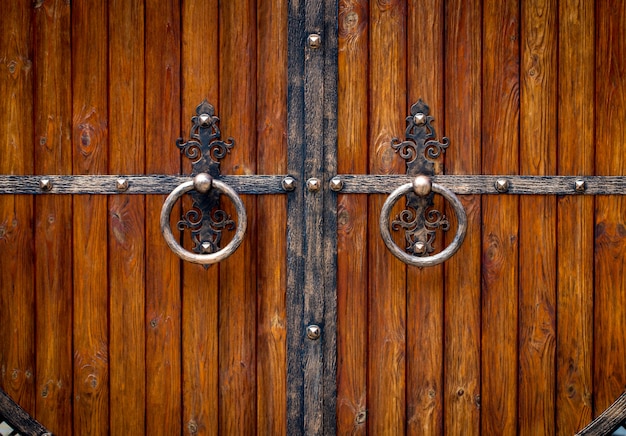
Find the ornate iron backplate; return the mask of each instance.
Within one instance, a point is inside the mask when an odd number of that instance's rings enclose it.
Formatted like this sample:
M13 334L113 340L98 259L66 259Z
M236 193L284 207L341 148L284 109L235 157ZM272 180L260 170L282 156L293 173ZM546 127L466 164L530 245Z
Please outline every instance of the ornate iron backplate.
M219 127L219 119L215 114L215 108L205 100L196 107L196 115L192 117L191 122L190 140L185 141L181 137L176 141L176 145L186 157L192 161L192 175L206 173L215 178L220 177L220 160L226 156L234 145L234 141L231 137L226 141L221 140L221 133ZM178 223L179 230L190 229L194 245L192 249L195 253L202 254L213 253L219 250L223 230L235 230L235 223L225 211L219 208L220 193L215 190L211 190L204 195L193 190L190 194L193 200L192 208L183 214L182 218Z
M436 132L432 125L433 117L429 115L429 106L420 99L411 108L410 114L407 118L406 138L403 142L396 138L392 139L391 146L406 162L406 174L413 176L424 175L433 177L434 173L434 162L445 151L449 144L448 138L444 137L441 142L435 140ZM392 229L397 231L401 229L405 229L406 252L418 256L427 256L435 251L434 244L437 228L447 232L449 228L449 222L445 215L438 210L434 208L433 193L422 197L410 192L406 197L406 208L391 222Z

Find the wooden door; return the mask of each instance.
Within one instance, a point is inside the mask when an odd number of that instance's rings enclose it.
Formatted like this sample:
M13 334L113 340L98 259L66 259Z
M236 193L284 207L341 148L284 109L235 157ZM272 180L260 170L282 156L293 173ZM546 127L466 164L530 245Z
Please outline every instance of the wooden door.
M624 201L621 195L459 195L467 214L468 230L460 250L442 265L422 269L404 265L387 250L379 234L379 214L389 189L370 189L360 175L404 175L407 164L391 146L393 137L403 138L411 105L421 97L429 105L439 137L448 136L450 145L435 167L438 175L622 176L626 138L626 8L621 2L557 0L255 1L22 0L7 2L0 18L0 175L0 388L56 435L139 434L573 434L606 408L626 389L626 313ZM231 258L209 268L180 261L165 244L158 224L165 193L59 194L42 188L15 190L11 174L39 182L48 175L190 175L192 166L175 145L178 137L187 137L196 106L205 98L215 106L224 138L233 137L235 144L221 162L221 174L293 176L296 190L258 195L253 188L242 194L249 221L244 242ZM455 223L448 206L437 197L436 204L450 216L452 231L436 236L438 250L451 241ZM336 192L328 186L334 175L357 183ZM312 326L320 326L321 336L307 335ZM186 200L173 215L190 208ZM183 245L192 245L187 231Z

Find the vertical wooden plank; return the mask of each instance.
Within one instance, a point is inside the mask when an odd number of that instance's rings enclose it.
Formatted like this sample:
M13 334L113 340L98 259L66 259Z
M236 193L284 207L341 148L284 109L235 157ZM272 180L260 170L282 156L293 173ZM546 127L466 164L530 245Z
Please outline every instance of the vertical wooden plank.
M591 419L592 404L593 326L593 230L594 198L584 196L564 196L558 200L557 243L558 250L557 281L557 365L556 432L563 435L573 434L585 426ZM558 110L558 173L564 175L591 175L594 171L594 79L594 64L595 60L594 39L595 27L593 2L568 1L559 1ZM585 128L570 128L580 126L581 114L585 120Z
M555 434L555 398L556 376L555 372L556 334L556 198L552 196L524 196L520 200L519 285L519 419L519 435ZM520 107L520 173L527 175L548 175L556 173L556 163L557 119L555 109L557 102L556 54L557 50L557 4L555 0L524 1L521 6L521 84Z
M366 253L367 242L367 195L338 195L337 297L338 312L337 325L337 434L364 434L366 429L367 405L366 401L367 381L367 255L360 255ZM367 172L368 126L367 117L362 114L368 103L368 81L363 79L368 76L368 3L360 0L345 0L339 2L338 106L338 174L363 174Z
M146 433L158 435L180 434L182 414L181 394L181 318L180 261L165 244L159 228L159 217L165 196L146 196L146 332ZM170 0L157 3L147 2L145 10L145 83L146 87L145 102L145 142L150 151L146 153L146 173L177 174L180 170L180 152L175 146L175 139L180 136L180 6L178 1ZM180 216L180 207L171 212L174 217Z
M257 324L256 279L256 198L249 197L244 199L248 217L247 235L242 244L232 256L220 265L219 339L220 343L219 359L220 373L220 432L231 434L253 433L257 424L256 385L256 328ZM237 2L225 2L220 5L220 111L223 132L236 138L237 144L222 164L222 172L229 174L256 174L256 168L256 24L256 0L242 0ZM233 211L230 205L225 205L225 210Z
M110 330L110 380L111 434L143 434L145 423L145 250L145 200L143 196L117 195L109 197L109 230ZM144 1L112 0L109 5L109 67L110 125L109 129L110 149L109 169L112 174L142 174L145 168L144 91Z
M183 261L182 333L183 359L183 433L192 435L218 434L218 316L218 265L206 269L202 266ZM185 0L182 4L182 100L183 104L182 135L188 140L192 116L196 115L195 108L204 98L218 108L218 71L218 0L209 1ZM183 164L183 173L191 174L191 161L185 158ZM190 232L185 232L186 249L191 249ZM184 211L191 207L191 201L183 201Z
M514 434L517 428L518 326L518 197L507 196L487 196L482 199L483 229L483 257L482 332L481 431L485 434ZM487 1L483 6L483 76L482 109L483 114L482 169L484 174L516 174L518 169L519 130L519 2Z
M383 433L402 434L405 430L405 419L406 289L406 267L387 250L379 235L378 220L384 197L378 196L369 199L368 220L369 242L369 353L367 390L368 414L368 430L375 434ZM404 161L396 156L390 145L391 138L398 136L405 130L406 101L406 4L402 1L374 1L370 5L369 123L370 127L369 150L369 174L404 173Z
M626 385L626 361L624 357L626 349L626 268L626 220L623 212L626 205L626 199L620 196L610 197L598 197L596 201L595 248L594 351L594 415L601 413L623 392ZM596 154L600 152L602 157L596 160L596 174L601 175L624 175L626 170L623 148L626 138L623 122L626 117L626 33L626 6L623 2L597 1L596 6L597 19L596 30Z
M443 266L428 268L408 268L407 275L407 433L418 435L440 435L443 430L443 273ZM430 106L430 115L434 117L436 129L441 138L443 131L444 97L443 80L444 70L443 47L444 23L444 2L439 0L413 0L408 2L407 27L407 76L408 88L407 115L411 104L421 98ZM442 248L446 242L440 233L437 240L438 248ZM438 209L442 211L443 203L440 199L436 199Z
M467 213L468 225L465 239L459 251L445 264L444 329L444 434L480 434L480 386L481 278L481 200L479 196L462 196L461 200ZM445 106L446 134L452 141L446 152L446 172L452 174L481 174L480 136L481 132L481 28L475 24L481 22L481 2L460 0L446 2L445 81Z
M34 299L33 202L31 197L21 196L3 196L0 200L0 269L2 276L0 283L0 362L0 384L9 396L27 411L33 413L35 408L35 387L33 374L35 369L34 342L35 338ZM3 156L0 160L0 174L29 174L33 172L32 81L32 52L30 36L31 22L31 3L24 0L7 3L2 13L0 39L0 143L3 148Z
M287 431L286 412L286 305L285 295L287 275L286 264L287 255L285 234L286 212L286 196L259 196L257 200L258 214L258 228L263 230L257 234L257 255L259 259L257 275L258 300L257 367L257 432L261 434L285 435ZM258 136L257 141L257 170L259 174L285 174L287 168L287 0L269 2L257 0L257 66L257 101L256 118Z
M74 351L74 433L95 435L109 433L109 386L107 240L107 198L100 196L81 196L74 199L73 226L74 325L73 329ZM73 174L106 174L108 170L108 118L107 83L108 11L104 3L96 1L84 1L72 6L72 47L73 137Z
M35 245L37 249L37 259L35 275L36 285L36 321L37 341L35 347L37 359L36 378L37 383L36 400L36 418L55 434L72 434L72 258L72 198L68 196L40 196L35 198L36 218ZM35 93L34 108L35 174L68 174L72 173L71 122L72 111L71 87L70 4L61 0L49 0L34 6L34 57Z

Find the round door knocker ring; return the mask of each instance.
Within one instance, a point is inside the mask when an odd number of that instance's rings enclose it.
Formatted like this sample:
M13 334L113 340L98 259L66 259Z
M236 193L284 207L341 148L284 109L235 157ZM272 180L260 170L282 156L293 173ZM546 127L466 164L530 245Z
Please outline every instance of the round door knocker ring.
M467 228L467 219L465 211L460 201L453 192L446 188L435 183L431 183L427 177L422 176L418 176L412 183L408 183L401 186L391 193L383 205L381 212L379 223L382 238L386 245L393 255L405 263L411 265L421 267L433 266L442 263L448 259L458 251L464 239ZM426 195L431 191L441 195L452 204L458 223L456 235L450 245L440 252L432 256L422 257L415 256L405 252L398 247L393 240L390 233L390 212L397 200L410 192L414 192L418 195Z
M181 184L172 191L166 199L161 210L160 221L161 231L167 244L174 253L184 260L194 263L206 265L217 263L227 258L238 248L242 241L247 227L247 216L244 204L239 196L231 187L220 181L212 179L208 174L200 173L191 180ZM176 239L173 234L170 225L170 215L173 207L177 200L184 194L194 189L200 193L205 194L211 189L215 189L229 198L234 204L238 218L237 228L234 237L224 248L213 253L205 254L198 254L185 250Z

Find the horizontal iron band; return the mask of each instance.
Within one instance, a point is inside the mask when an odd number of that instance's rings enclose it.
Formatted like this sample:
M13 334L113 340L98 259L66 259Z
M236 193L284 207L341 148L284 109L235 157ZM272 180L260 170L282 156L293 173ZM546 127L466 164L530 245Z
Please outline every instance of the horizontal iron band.
M28 176L2 175L0 179L0 194L99 194L103 195L124 194L168 194L181 184L193 179L189 176L148 175L44 175ZM286 176L276 175L242 175L240 176L221 176L217 179L230 186L239 194L282 194L287 193L280 184ZM121 178L127 182L127 188L123 190L118 189L118 182ZM45 179L49 180L49 190L42 189L41 182Z
M475 194L501 194L540 195L622 195L626 194L626 176L528 176L506 175L434 175L432 181L460 195ZM341 174L337 176L344 183L340 193L355 194L359 193L368 194L389 194L401 185L412 182L415 176L403 175L367 175ZM496 183L500 180L508 181L508 188L505 192L501 192L496 189ZM578 181L584 181L583 188L576 189Z

